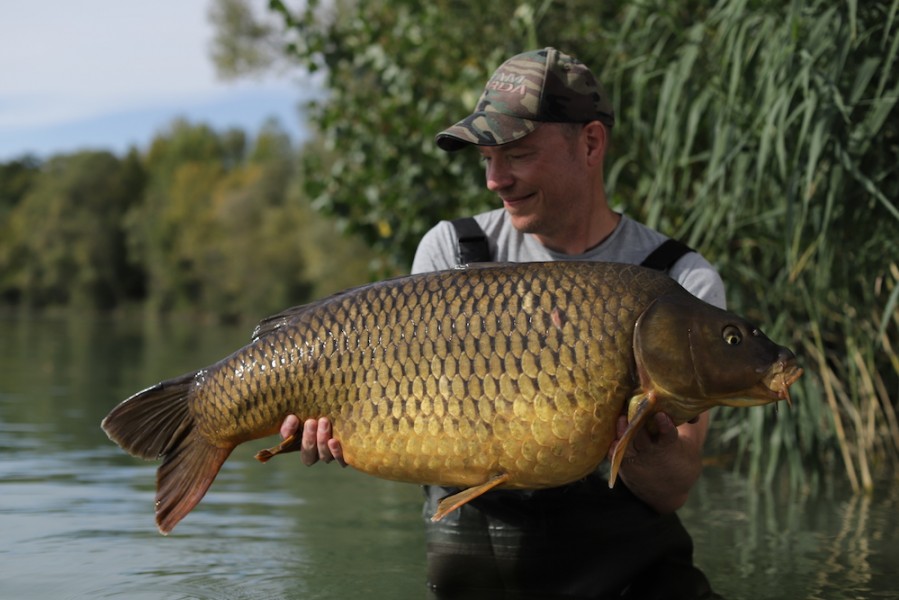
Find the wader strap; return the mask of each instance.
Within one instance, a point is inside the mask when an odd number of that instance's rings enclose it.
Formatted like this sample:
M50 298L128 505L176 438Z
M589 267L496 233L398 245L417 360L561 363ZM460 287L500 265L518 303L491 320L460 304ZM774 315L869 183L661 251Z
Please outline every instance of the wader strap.
M488 262L492 259L486 235L473 217L464 217L451 221L456 232L459 244L457 259L458 264L465 264L481 262ZM659 246L642 262L641 266L660 271L668 271L683 255L695 251L676 239L668 239Z
M456 231L459 243L459 248L456 262L461 265L465 264L491 261L491 255L486 235L473 217L465 217L450 221Z
M641 264L641 266L660 271L668 271L680 258L686 254L694 251L686 245L679 241L672 239L668 239L655 249Z

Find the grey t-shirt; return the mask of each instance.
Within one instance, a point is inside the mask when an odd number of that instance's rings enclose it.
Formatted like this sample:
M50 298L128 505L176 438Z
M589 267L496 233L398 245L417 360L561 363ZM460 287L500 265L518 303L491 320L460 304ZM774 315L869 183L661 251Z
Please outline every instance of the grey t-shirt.
M639 264L668 237L631 219L624 214L613 233L599 245L580 255L568 255L552 251L541 244L532 236L521 233L513 227L506 211L502 208L476 215L475 219L487 236L493 260L497 262L533 262L574 260L597 261ZM698 253L694 252L685 255L676 262L669 271L669 275L694 295L711 304L722 308L726 306L724 285L719 275L709 262ZM449 269L456 266L458 247L457 235L450 221L441 221L424 235L418 247L412 265L412 274Z

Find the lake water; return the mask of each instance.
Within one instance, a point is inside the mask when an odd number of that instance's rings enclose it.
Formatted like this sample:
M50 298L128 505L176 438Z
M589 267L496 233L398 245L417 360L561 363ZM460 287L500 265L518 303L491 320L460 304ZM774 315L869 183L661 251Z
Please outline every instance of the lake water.
M198 325L187 320L162 323L95 317L33 318L0 316L0 599L260 599L426 598L420 491L416 486L379 480L334 466L302 467L294 454L260 465L251 456L269 440L241 446L229 460L203 502L167 538L158 534L152 518L156 464L132 459L110 442L98 426L104 415L124 397L155 382L211 363L248 341L248 332L237 328ZM709 467L681 515L695 539L697 560L719 593L732 600L796 598L840 599L899 598L899 484L886 482L871 496L854 496L839 476L808 495L777 487L763 492L727 471Z

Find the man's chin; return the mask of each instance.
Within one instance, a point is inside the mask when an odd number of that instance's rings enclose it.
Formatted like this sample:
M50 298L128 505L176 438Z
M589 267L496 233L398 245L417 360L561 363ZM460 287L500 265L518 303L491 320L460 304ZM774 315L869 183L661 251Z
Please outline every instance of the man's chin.
M536 233L538 231L537 220L533 215L527 213L517 214L507 209L511 223L514 228L521 233L530 234Z
M528 201L520 201L510 202L504 201L504 208L509 216L514 227L518 230L524 233L533 233L538 220L537 216L534 212L532 203Z

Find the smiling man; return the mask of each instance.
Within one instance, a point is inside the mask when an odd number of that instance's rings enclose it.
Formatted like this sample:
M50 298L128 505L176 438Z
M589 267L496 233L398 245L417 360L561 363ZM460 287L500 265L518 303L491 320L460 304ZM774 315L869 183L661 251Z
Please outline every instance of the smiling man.
M620 472L622 483L608 489L608 465L583 480L562 487L535 491L491 491L434 524L429 519L440 499L454 490L426 486L428 580L432 590L440 598L590 598L677 599L716 598L703 574L692 565L692 541L674 512L683 505L699 476L709 416L707 411L695 421L676 426L664 413L655 415L656 435L642 431L633 439ZM473 114L436 136L437 145L448 152L474 146L484 159L487 188L497 195L503 207L476 216L463 225L444 220L424 235L413 262L412 273L448 269L465 260L508 262L580 260L646 264L664 270L694 295L724 308L724 287L716 271L702 256L683 247L670 254L666 236L612 210L605 195L603 165L614 118L613 108L596 78L583 63L550 47L517 55L501 65L488 82ZM331 438L329 424L323 419L304 423L302 462L341 460L340 444ZM288 416L280 432L286 437L299 429L297 418ZM473 239L485 253L472 259L464 250ZM619 420L619 436L628 424L624 415Z

